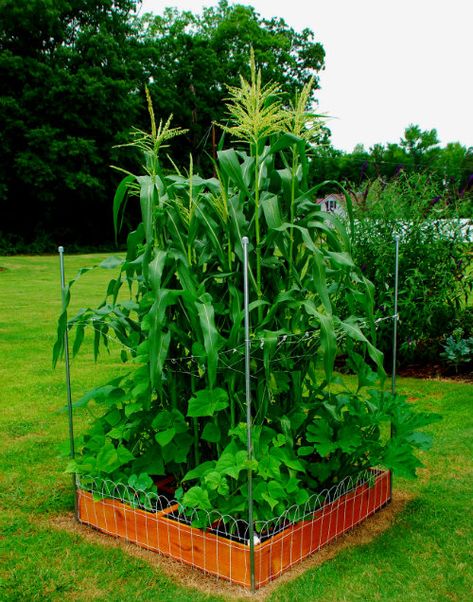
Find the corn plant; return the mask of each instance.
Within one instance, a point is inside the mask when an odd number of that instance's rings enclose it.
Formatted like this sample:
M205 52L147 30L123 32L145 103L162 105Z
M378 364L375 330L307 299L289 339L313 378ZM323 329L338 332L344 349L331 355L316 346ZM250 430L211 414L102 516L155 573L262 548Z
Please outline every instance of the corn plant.
M253 471L255 520L265 520L283 511L287 505L306 503L311 493L372 465L384 465L412 475L419 464L411 449L428 445L428 437L414 432L430 419L414 412L405 401L373 389L366 397L361 391L383 378L382 355L376 347L373 314L373 287L352 261L351 250L352 229L314 204L317 188L308 188L309 155L313 133L321 124L316 116L306 111L311 82L289 108L282 105L276 85L263 86L252 57L251 80L229 90L228 119L211 178L194 173L192 158L186 171L164 169L166 141L182 132L168 122L157 125L150 105L151 133L135 131L130 145L144 153L143 175L126 174L115 195L113 211L115 228L118 232L127 200L141 204L141 224L128 234L126 259L108 260L106 266L119 268L99 309L86 309L66 322L68 292L60 321L53 361L61 355L64 328L75 328L74 353L81 347L86 326L94 330L94 356L114 338L122 345L122 359L131 367L128 373L87 393L76 405L94 404L102 411L80 443L81 452L68 468L76 473L125 481L143 490L152 489L159 475L173 475L179 484L176 495L184 507L203 512L194 522L205 524L208 510L247 517L247 470ZM243 235L250 239L251 392L253 401L254 458L249 461L246 449L243 304ZM358 377L358 386L351 392L334 372L335 359L342 355ZM387 441L382 437L382 422L395 422L396 437ZM225 136L236 142L224 149Z

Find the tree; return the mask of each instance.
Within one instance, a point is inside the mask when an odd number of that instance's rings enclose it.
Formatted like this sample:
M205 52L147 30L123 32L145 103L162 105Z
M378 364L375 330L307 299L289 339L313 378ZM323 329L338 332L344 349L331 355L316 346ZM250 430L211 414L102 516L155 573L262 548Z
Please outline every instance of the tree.
M174 148L173 156L179 161L187 161L187 154L193 152L198 163L207 153L211 154L216 135L211 123L224 121L225 108L222 102L228 95L224 82L230 86L239 84L240 75L249 78L248 59L251 46L253 47L257 64L261 68L264 80L278 83L287 98L292 98L294 92L314 76L315 80L314 91L317 87L316 73L323 68L325 54L322 45L314 40L314 33L307 29L297 33L280 18L264 19L251 6L231 5L224 0L215 7L205 8L201 16L168 8L162 16L144 15L141 21L142 36L153 48L147 68L152 81L150 90L157 115L165 116L174 113L176 125L189 128L186 143L181 141Z
M430 155L436 152L439 142L437 132L435 129L422 131L418 125L410 124L405 130L403 139L401 139L401 146L407 153L415 159L419 159Z
M445 186L449 191L451 200L459 199L463 201L459 206L461 217L473 217L473 209L471 201L471 197L473 192L473 147L466 148L457 142L448 144L439 151L434 163L434 167Z
M253 45L258 64L262 67L265 79L275 79L287 96L323 67L324 50L308 29L298 34L279 19L263 20L253 8L220 2L217 7L206 9L201 17L167 8L163 16L146 15L139 19L135 12L137 0L0 0L0 244L13 235L28 243L45 234L52 242L105 243L113 240L109 217L112 191L115 187L116 177L109 165L118 163L132 168L133 158L120 158L122 151L114 147L125 140L132 125L146 130L147 120L144 86L149 83L158 118L166 119L173 112L175 124L190 128L187 139L175 146L173 155L180 166L187 165L189 151L196 155L197 168L210 167L199 163L216 149L217 133L211 123L223 120L222 100L228 94L224 82L238 85L240 73L247 76L249 49Z
M357 145L351 154L333 148L329 145L315 149L312 165L313 184L327 180L344 182L358 193L362 188L366 195L369 187L365 182L371 182L378 178L387 183L403 174L428 174L429 178L437 187L445 202L455 207L457 216L470 217L472 213L468 199L471 195L473 187L473 148L467 148L458 143L448 143L444 148L440 147L436 129L423 130L417 125L409 125L399 143L376 144L366 152L362 145ZM332 183L325 187L324 192L332 192L336 188Z
M109 166L116 156L113 146L122 140L137 112L137 90L142 87L138 40L128 16L136 7L135 0L0 0L0 124L0 225L3 235L14 233L28 242L44 233L53 240L91 242L103 239L103 223L108 223L110 190L114 182Z

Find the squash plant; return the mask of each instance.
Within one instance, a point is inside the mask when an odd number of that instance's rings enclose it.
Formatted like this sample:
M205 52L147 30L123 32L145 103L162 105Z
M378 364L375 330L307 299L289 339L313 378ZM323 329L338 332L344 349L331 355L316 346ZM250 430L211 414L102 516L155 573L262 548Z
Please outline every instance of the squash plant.
M112 217L118 232L128 198L141 206L141 223L128 234L126 259L109 258L103 267L116 268L117 274L109 282L103 303L97 309L85 308L67 322L66 315L73 280L68 287L54 350L54 363L61 355L64 329L75 329L74 354L81 348L86 327L92 328L94 356L113 339L119 341L129 372L87 393L75 406L94 406L95 419L79 444L80 452L68 467L86 486L88 477L116 480L143 491L154 490L159 475L173 475L178 483L176 495L183 507L192 510L197 523L205 524L210 509L245 519L248 505L247 475L252 470L255 521L266 520L283 512L288 506L305 504L311 494L371 466L384 466L412 477L420 464L412 450L429 446L429 437L417 431L434 418L415 412L405 400L376 388L377 379L383 380L382 355L376 347L373 314L374 287L354 264L351 255L352 219L348 226L331 213L322 212L314 202L318 188L308 187L308 155L319 121L307 108L311 83L304 87L291 106L283 106L276 85L264 85L251 57L251 80L229 90L229 114L211 178L194 173L192 157L187 172L164 169L166 141L183 132L161 121L157 126L148 96L152 133L135 130L130 145L143 153L143 174L126 174L115 195ZM243 305L242 236L250 238L250 297L254 458L249 462L246 450ZM359 384L351 391L334 372L335 359L342 353ZM393 424L395 436L387 439L384 425ZM233 139L233 146L224 149L224 137Z

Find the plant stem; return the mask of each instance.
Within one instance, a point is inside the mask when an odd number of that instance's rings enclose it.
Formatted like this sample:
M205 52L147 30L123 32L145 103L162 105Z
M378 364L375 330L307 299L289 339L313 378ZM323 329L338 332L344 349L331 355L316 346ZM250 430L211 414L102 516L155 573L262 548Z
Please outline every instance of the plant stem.
M255 149L255 196L254 194L255 202L255 222L256 244L256 263L257 295L258 300L261 300L262 296L261 275L261 258L260 235L259 210L259 159L258 142L256 142ZM262 306L258 306L258 322L262 322Z
M219 458L220 458L222 450L220 442L217 442L216 444L217 450L217 454ZM214 416L214 423L217 429L219 429L219 426L217 416Z
M192 155L190 155L189 181L189 202L188 206L189 216L189 231L190 231L193 209L193 190L192 186L193 170L193 166ZM189 241L189 234L188 236L187 253L189 265L192 265L192 247Z
M199 429L198 420L197 418L193 418L194 444L194 455L195 465L197 466L200 462L199 438Z
M232 247L230 233L231 228L229 226L228 197L225 190L224 186L222 184L222 195L225 209L224 213L225 217L226 229L227 251L228 269L232 272Z
M235 426L235 402L233 392L235 389L235 376L233 373L230 378L230 382L229 391L231 391L230 398L230 423L232 430Z
M194 446L194 458L195 466L199 465L200 461L199 440L199 426L197 418L193 418L193 424ZM193 395L195 391L195 377L191 375L191 389Z
M177 398L176 383L175 379L171 379L170 385L170 389L171 403L173 408L177 408Z
M292 165L291 182L291 188L290 211L290 222L291 226L294 226L295 212L295 188L296 182L297 162L297 158L296 151L293 149L292 153L293 157ZM293 273L293 259L294 237L294 229L295 228L291 227L290 232L290 240L289 263L289 287L293 280L292 271Z

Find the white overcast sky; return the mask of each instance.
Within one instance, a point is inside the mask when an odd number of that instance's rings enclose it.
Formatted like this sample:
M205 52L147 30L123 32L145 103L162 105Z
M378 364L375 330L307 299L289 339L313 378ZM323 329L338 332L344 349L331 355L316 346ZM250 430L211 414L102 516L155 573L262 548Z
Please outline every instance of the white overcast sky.
M297 30L309 27L326 50L326 68L320 75L319 110L333 117L329 122L334 146L350 152L358 142L368 148L376 143L398 142L406 126L414 122L424 129L436 128L442 143L458 141L467 146L473 146L473 0L242 0L236 3L253 6L262 17L281 16L288 25ZM166 5L199 13L204 6L216 6L217 0L143 0L141 11L161 14Z

